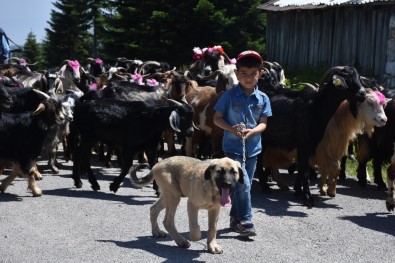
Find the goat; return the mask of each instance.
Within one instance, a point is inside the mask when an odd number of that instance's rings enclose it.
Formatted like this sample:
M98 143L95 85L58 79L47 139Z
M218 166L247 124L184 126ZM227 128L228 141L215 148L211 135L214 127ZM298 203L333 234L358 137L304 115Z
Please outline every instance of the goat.
M69 126L73 119L73 110L77 100L79 100L80 96L73 93L66 94L58 95L52 97L61 103L63 113L65 117L63 122L55 125L51 126L50 130L43 145L42 156L48 155L48 165L51 170L53 174L58 174L59 170L57 166L58 163L56 159L57 148L59 143L63 143L63 148L66 153L67 149L67 137L69 133Z
M20 83L22 87L32 87L39 90L44 91L46 90L47 84L47 80L45 76L45 74L37 72L33 72L29 70L24 66L16 64L6 64L4 65L0 65L0 73L5 76L13 79L19 83Z
M310 207L314 205L314 200L309 187L309 160L314 154L319 143L324 135L327 124L343 100L348 100L350 103L350 110L355 119L357 116L357 101L361 102L365 99L366 93L360 81L359 75L356 69L350 67L345 66L341 67L335 67L328 70L321 81L318 92L304 91L294 91L287 89L274 89L266 92L270 99L273 113L272 117L268 118L267 128L262 134L263 151L267 147L277 147L288 150L296 148L297 156L298 172L294 188L296 197L301 197L305 205Z
M356 119L350 112L349 102L345 101L342 102L336 112L328 123L324 136L317 147L315 155L321 176L320 183L320 191L321 195L327 195L334 198L336 194L336 182L340 172L339 160L346 154L348 148L349 142L356 138L356 135L364 131L371 137L374 127L381 127L386 124L387 118L384 112L384 108L387 102L383 94L377 91L367 93L365 101L358 106L358 114Z
M76 105L74 113L74 125L80 135L80 142L73 155L73 175L74 185L79 189L82 185L80 177L81 170L88 173L89 181L93 190L100 190L100 187L91 168L89 163L92 147L99 140L121 148L121 173L110 185L110 190L116 192L133 163L133 158L135 153L146 150L148 162L151 167L157 162L157 156L158 146L164 130L170 126L175 130L186 134L186 136L191 136L193 131L192 119L193 115L193 110L189 105L171 100L162 98L160 99L149 99L142 101L123 101L115 99L86 100Z
M0 159L4 161L13 161L16 165L13 173L1 181L0 192L4 193L8 186L16 177L19 174L18 169L23 175L28 177L28 188L32 190L33 196L41 196L42 192L35 182L34 169L35 162L40 154L44 141L50 127L55 124L62 122L64 117L61 111L60 104L50 98L41 103L33 113L29 112L19 113L2 113L0 120Z

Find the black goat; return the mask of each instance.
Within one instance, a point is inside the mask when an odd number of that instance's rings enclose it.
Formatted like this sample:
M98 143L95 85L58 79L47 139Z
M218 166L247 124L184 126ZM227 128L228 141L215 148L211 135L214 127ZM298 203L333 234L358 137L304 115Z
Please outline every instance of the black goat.
M0 111L6 110L10 108L13 102L12 97L8 92L8 91L2 83L0 83Z
M294 91L287 89L275 89L266 91L271 100L273 116L268 119L268 125L266 131L262 133L262 142L264 147L276 147L288 150L297 149L297 156L298 172L294 187L295 191L295 196L303 199L305 205L310 206L314 206L314 201L309 189L309 159L314 156L316 148L323 136L328 122L336 111L342 101L348 100L350 104L350 110L355 118L357 115L357 102L365 99L366 92L361 84L360 77L356 69L344 66L346 67L334 67L326 72L320 84L318 92Z
M122 101L114 99L87 100L75 106L73 125L80 135L80 142L73 155L74 166L73 167L73 177L75 186L79 189L82 185L80 177L80 172L86 172L93 190L100 190L100 187L90 166L90 162L91 150L97 141L102 141L121 148L121 173L110 185L110 190L116 192L133 163L133 158L136 153L141 151L145 151L148 158L148 162L151 167L157 162L157 158L158 146L164 130L171 126L175 130L183 133L187 136L191 136L193 132L193 109L187 104L181 103L163 98L164 99L148 99L144 101Z
M9 185L20 173L15 171L19 170L23 175L28 177L28 188L32 190L33 196L41 196L43 191L36 185L34 173L34 168L35 162L40 154L44 141L51 126L63 121L63 116L60 104L54 100L48 99L41 103L34 112L14 113L7 113L3 112L0 118L0 160L5 161L11 161L15 163L19 169L15 169L11 175L2 180L0 187L0 192L4 192Z

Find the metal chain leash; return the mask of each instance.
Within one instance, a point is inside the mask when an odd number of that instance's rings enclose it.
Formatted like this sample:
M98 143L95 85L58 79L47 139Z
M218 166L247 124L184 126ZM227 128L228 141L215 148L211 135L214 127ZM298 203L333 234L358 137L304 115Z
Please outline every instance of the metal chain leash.
M242 149L243 155L242 168L245 168L246 160L246 155L245 140L245 136L246 135L242 134ZM239 125L238 123L237 129L238 131L242 131L247 128L246 127L246 126L242 121Z

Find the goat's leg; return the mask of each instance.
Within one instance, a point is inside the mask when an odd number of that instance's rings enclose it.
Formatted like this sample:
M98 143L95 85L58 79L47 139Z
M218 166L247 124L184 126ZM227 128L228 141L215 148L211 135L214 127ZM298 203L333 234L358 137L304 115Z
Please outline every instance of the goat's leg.
M39 172L38 167L36 162L33 167L34 172L33 170L35 180L42 180L43 178L42 174Z
M81 161L80 166L82 167L82 171L84 171L87 173L88 179L91 185L91 187L94 191L98 191L100 190L100 186L97 181L96 177L91 167L91 163L90 163L92 152L92 143L84 144L86 143L81 143Z
M108 144L107 147L107 152L104 157L104 161L106 169L107 168L109 168L113 167L112 163L111 162L112 157L114 153L114 149L113 145Z
M77 146L73 154L73 168L72 179L74 180L74 184L77 188L81 188L82 186L82 182L80 178L81 168L81 151L80 146Z
M267 173L270 168L268 167L264 168L263 161L263 152L261 152L257 157L257 161L255 173L254 177L258 178L258 181L262 191L265 194L269 194L271 193L271 189L268 183L268 173Z
M35 179L35 169L33 164L31 167L31 168L28 173L28 188L32 190L32 193L34 197L37 197L42 196L42 191L37 185Z
M122 166L120 175L114 179L112 183L110 185L110 191L113 191L115 194L124 180L124 179L129 172L130 168L133 164L133 161L134 153L128 150L122 149L121 150Z
M348 157L349 156L343 156L341 159L340 166L339 181L343 181L343 183L346 179L346 164Z
M339 177L340 172L340 168L338 165L334 165L330 170L328 180L328 187L327 192L328 196L333 197L337 196L336 195L337 178Z
M19 164L14 164L14 165L14 169L13 169L11 174L2 180L1 181L0 188L0 192L4 193L7 188L14 180L20 173L21 170ZM15 168L17 166L19 167Z
M373 169L374 181L377 185L379 191L380 190L384 191L388 190L386 185L383 180L381 168L382 168L382 160L378 158L374 158L372 162L373 166Z
M72 177L74 181L74 183L77 188L82 188L81 173L87 173L88 171L88 166L90 169L90 159L92 152L92 148L91 144L87 143L83 140L81 140L81 142L79 146L78 146L73 154L73 173ZM88 176L90 177L89 180L91 183L93 189L94 187L94 190L100 190L100 186L99 186L93 173L91 169L90 170Z
M158 161L158 153L157 148L153 148L146 151L148 160L148 163L150 167L150 170ZM153 188L155 191L155 193L158 197L160 194L159 188L155 180L153 182Z
M394 211L395 203L394 187L395 173L395 163L391 163L387 169L387 182L388 192L388 196L386 200L386 206L389 212L390 211Z
M288 191L289 189L288 185L279 171L279 167L273 167L272 172L274 179L276 182L278 186L281 190Z
M356 152L356 158L358 162L357 173L358 184L363 187L366 186L367 182L367 164L370 159L371 159L370 152L371 150L368 142L369 140L367 136L368 135L362 135L358 136L358 148Z
M314 206L314 201L310 191L310 179L309 181L310 173L307 171L303 173L303 179L302 177L303 183L303 202L307 207L311 207Z
M295 184L295 196L298 198L302 198L303 202L303 204L309 207L311 207L314 205L314 201L312 196L310 192L310 184L309 177L310 179L309 166L309 160L308 156L306 156L298 151L297 156L298 169L298 173L297 178Z
M175 147L175 133L169 130L165 130L163 134L163 138L162 142L167 144L167 156L173 156L177 155L177 151ZM165 153L164 152L163 145L161 148L161 152Z
M56 147L52 149L48 152L48 165L51 170L53 174L59 174L59 170L57 166L56 168Z
M358 184L363 187L365 187L367 183L367 160L362 160L358 162L357 170L357 174Z
M213 131L211 136L212 158L220 158L224 157L224 155L222 151L222 142L223 132L222 130L220 131Z

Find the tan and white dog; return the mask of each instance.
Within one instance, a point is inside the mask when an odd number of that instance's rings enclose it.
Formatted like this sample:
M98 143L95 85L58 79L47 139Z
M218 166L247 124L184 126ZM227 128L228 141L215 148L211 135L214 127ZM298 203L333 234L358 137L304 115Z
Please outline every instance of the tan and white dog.
M160 191L160 198L150 207L150 217L153 237L165 237L166 233L160 230L157 220L160 212L166 208L164 221L164 225L170 236L174 239L178 246L185 248L190 247L190 242L180 235L177 230L174 223L174 219L177 207L180 201L181 197L188 197L188 201L187 205L188 209L189 225L190 232L189 236L191 240L195 241L201 239L201 233L198 221L198 210L203 209L208 210L208 230L207 243L209 252L215 254L223 253L222 247L217 244L216 238L218 218L221 206L227 206L231 203L229 194L237 182L243 183L243 177L240 163L229 158L213 159L205 161L190 157L180 156L173 156L158 162L146 176L140 179L137 176L137 172L144 164L133 167L131 171L131 181L134 186L141 187L146 185L155 180L159 187Z

